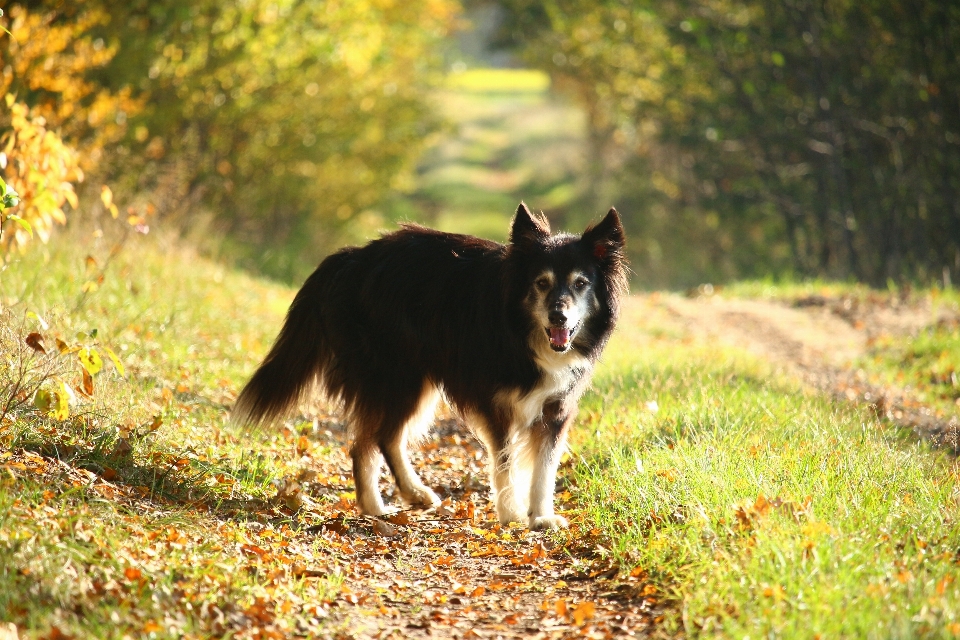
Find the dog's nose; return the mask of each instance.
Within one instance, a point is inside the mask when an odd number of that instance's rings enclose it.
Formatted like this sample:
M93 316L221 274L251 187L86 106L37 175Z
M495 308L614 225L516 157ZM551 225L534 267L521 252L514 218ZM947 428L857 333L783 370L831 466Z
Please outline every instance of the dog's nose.
M557 326L561 326L565 325L567 318L564 313L559 310L555 309L548 314L548 319L552 325Z

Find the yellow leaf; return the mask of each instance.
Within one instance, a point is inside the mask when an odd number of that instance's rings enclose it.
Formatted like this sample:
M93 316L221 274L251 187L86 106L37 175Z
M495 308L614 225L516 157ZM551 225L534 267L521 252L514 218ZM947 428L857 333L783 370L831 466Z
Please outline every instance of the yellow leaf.
M54 404L54 395L50 392L44 389L39 389L34 396L34 405L41 413L49 413Z
M74 210L78 209L79 204L78 199L72 185L65 183L63 190L62 195L71 206Z
M65 420L69 415L69 394L66 385L60 380L59 385L53 392L54 400L49 413L52 418L59 420Z
M114 365L119 374L123 377L125 377L125 369L122 363L118 357L113 350L108 347L102 347Z
M79 350L78 355L79 360L83 368L92 376L97 374L102 369L103 363L102 359L98 352L93 347L86 347Z

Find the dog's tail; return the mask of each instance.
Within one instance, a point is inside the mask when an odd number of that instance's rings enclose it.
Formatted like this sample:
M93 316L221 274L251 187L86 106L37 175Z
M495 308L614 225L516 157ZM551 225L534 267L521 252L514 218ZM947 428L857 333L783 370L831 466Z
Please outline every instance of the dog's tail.
M315 385L332 356L324 338L322 309L325 290L334 269L333 256L324 261L300 289L290 307L283 326L272 348L238 397L231 415L231 421L238 425L259 426L276 422L286 416Z

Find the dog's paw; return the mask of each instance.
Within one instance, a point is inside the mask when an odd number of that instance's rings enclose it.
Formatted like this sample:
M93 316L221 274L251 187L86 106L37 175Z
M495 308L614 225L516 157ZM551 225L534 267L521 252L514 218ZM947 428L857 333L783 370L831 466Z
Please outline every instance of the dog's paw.
M441 500L433 490L425 486L416 487L402 496L403 501L408 505L412 507L423 507L427 508L437 506L441 504Z
M498 504L496 509L499 522L503 525L507 525L513 522L524 522L526 519L518 509L510 505Z
M531 517L529 529L534 530L547 530L564 529L568 528L568 521L564 517L557 515L551 515L547 516Z

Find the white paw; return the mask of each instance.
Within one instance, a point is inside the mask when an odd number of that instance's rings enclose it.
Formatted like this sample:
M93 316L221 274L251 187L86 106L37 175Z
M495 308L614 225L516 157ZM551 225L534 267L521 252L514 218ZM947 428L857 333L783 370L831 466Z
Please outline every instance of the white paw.
M524 522L526 519L519 510L513 505L505 504L501 501L496 507L498 519L501 524L506 525L512 522Z
M532 530L545 530L564 529L568 528L568 521L564 517L557 515L551 515L547 516L531 517L529 527Z
M420 487L416 487L411 491L401 496L403 500L408 506L415 507L434 507L440 504L441 500L434 491L427 487L421 485Z

